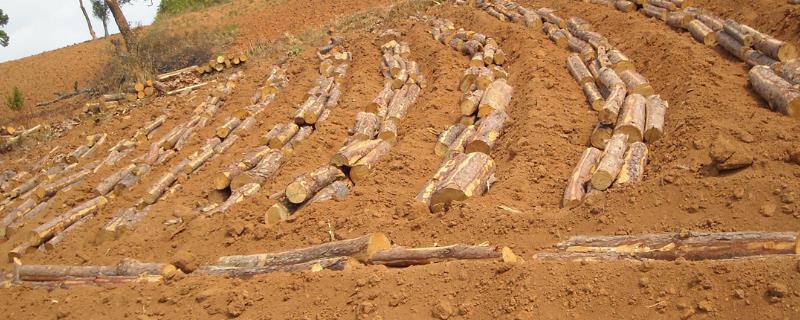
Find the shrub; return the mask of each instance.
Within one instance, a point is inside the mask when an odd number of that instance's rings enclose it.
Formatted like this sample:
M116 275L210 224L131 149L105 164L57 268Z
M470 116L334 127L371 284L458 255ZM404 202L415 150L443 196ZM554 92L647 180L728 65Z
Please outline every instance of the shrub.
M186 11L199 9L218 4L229 1L227 0L162 0L159 5L158 14L161 15L172 15Z
M24 103L24 98L22 93L20 89L15 86L12 91L13 92L6 97L6 104L9 109L16 111L20 111Z
M137 37L137 41L129 46L128 52L117 51L101 70L95 82L95 87L101 91L112 91L121 87L126 83L153 78L157 74L179 69L184 67L206 63L210 59L225 45L232 41L235 28L227 27L209 30L200 28L194 28L187 30L171 30L164 26L154 25L149 28L147 32Z

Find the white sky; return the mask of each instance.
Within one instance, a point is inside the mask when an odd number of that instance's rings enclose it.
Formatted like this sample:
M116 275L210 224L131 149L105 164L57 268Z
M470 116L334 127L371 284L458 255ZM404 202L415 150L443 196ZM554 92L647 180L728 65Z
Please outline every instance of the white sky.
M10 37L9 47L0 47L0 62L12 60L86 41L91 39L85 20L79 6L78 0L0 0L0 9L9 16L9 22L3 29ZM135 0L132 4L121 7L131 26L151 24L154 19L160 0ZM92 21L92 25L98 38L104 35L101 21L92 16L90 0L83 0L84 5ZM119 33L110 12L109 12L109 34Z

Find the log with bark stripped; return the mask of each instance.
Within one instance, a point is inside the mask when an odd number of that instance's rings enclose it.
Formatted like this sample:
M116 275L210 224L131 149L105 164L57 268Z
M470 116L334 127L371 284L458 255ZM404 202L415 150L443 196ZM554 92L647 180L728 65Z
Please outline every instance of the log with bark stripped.
M157 181L148 191L143 198L143 203L149 205L154 204L164 193L178 178L178 174L183 172L185 166L191 160L187 158L179 163Z
M690 32L694 39L703 44L707 46L712 47L716 46L717 42L717 33L708 26L699 20L692 20L687 26L687 30Z
M366 263L373 257L376 252L389 249L391 245L389 238L382 233L374 233L355 238L331 242L277 253L269 253L248 255L228 256L220 257L217 261L217 265L236 267L286 266L325 258L344 257L350 257Z
M740 43L735 39L735 38L724 32L718 32L716 36L718 45L724 49L732 55L744 61L744 53L749 49Z
M630 145L623 161L623 165L619 174L614 184L615 186L638 182L642 181L644 168L647 162L648 150L646 144L639 142L635 142Z
M93 171L90 169L85 169L66 177L60 179L48 184L41 186L34 191L34 194L39 201L48 199L53 196L61 190L64 189L81 181Z
M507 113L501 110L497 110L483 117L479 122L474 135L466 142L464 149L466 153L480 152L488 155L496 144L505 127L505 123L508 118Z
M586 187L592 176L594 170L602 155L602 151L596 148L588 147L582 154L567 183L562 200L561 208L574 208L581 204L586 194Z
M101 227L95 239L95 244L100 244L108 240L119 239L124 234L129 231L149 213L150 208L149 206L140 210L134 207L119 209L109 221Z
M330 164L339 167L351 167L361 158L367 154L384 140L379 139L371 139L373 140L354 141L338 150L336 154L331 159Z
M379 127L380 123L379 119L376 114L368 112L359 112L356 116L356 120L354 125L350 132L351 134L350 141L360 140L367 140L374 139L377 134Z
M587 68L580 56L577 54L570 54L567 59L567 68L573 78L577 81L580 86L587 83L594 82L594 78Z
M646 110L646 98L639 94L634 93L627 96L618 120L617 120L614 132L624 134L628 136L628 143L638 142L642 141L646 118L645 116Z
M623 165L624 159L624 155L627 149L627 136L623 134L614 134L607 144L602 158L592 176L591 182L592 188L603 191L609 188L617 177Z
M451 126L440 134L434 149L434 153L439 156L444 156L450 148L453 143L465 129L467 127L460 123L458 123Z
M202 275L221 276L232 278L249 278L253 276L275 272L302 272L307 271L314 272L318 272L322 270L331 270L338 271L347 270L359 262L353 261L347 257L333 257L320 259L289 265L263 266L257 267L239 267L212 265L202 266L195 272Z

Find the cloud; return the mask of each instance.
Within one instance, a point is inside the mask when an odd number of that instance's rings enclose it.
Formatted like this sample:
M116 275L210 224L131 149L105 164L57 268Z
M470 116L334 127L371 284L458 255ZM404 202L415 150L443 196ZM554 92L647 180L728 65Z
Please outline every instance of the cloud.
M3 28L10 35L10 43L8 47L0 47L0 62L18 59L43 52L90 40L90 35L84 18L77 0L24 0L0 0L0 7L9 17L9 23ZM135 0L133 3L122 8L131 26L151 24L154 19L160 0L152 0L152 7L149 0ZM92 20L92 25L98 37L103 36L102 22L91 15L91 5L89 0L82 0ZM112 18L109 18L109 32L113 34L119 32Z

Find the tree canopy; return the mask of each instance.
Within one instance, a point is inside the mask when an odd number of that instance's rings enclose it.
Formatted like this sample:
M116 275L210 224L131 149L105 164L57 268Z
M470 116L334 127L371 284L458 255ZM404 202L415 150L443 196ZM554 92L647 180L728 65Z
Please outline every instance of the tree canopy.
M4 30L0 30L0 43L3 47L7 47L9 43L9 37L5 31ZM0 27L4 26L8 23L9 19L8 15L4 13L2 9L0 9Z

